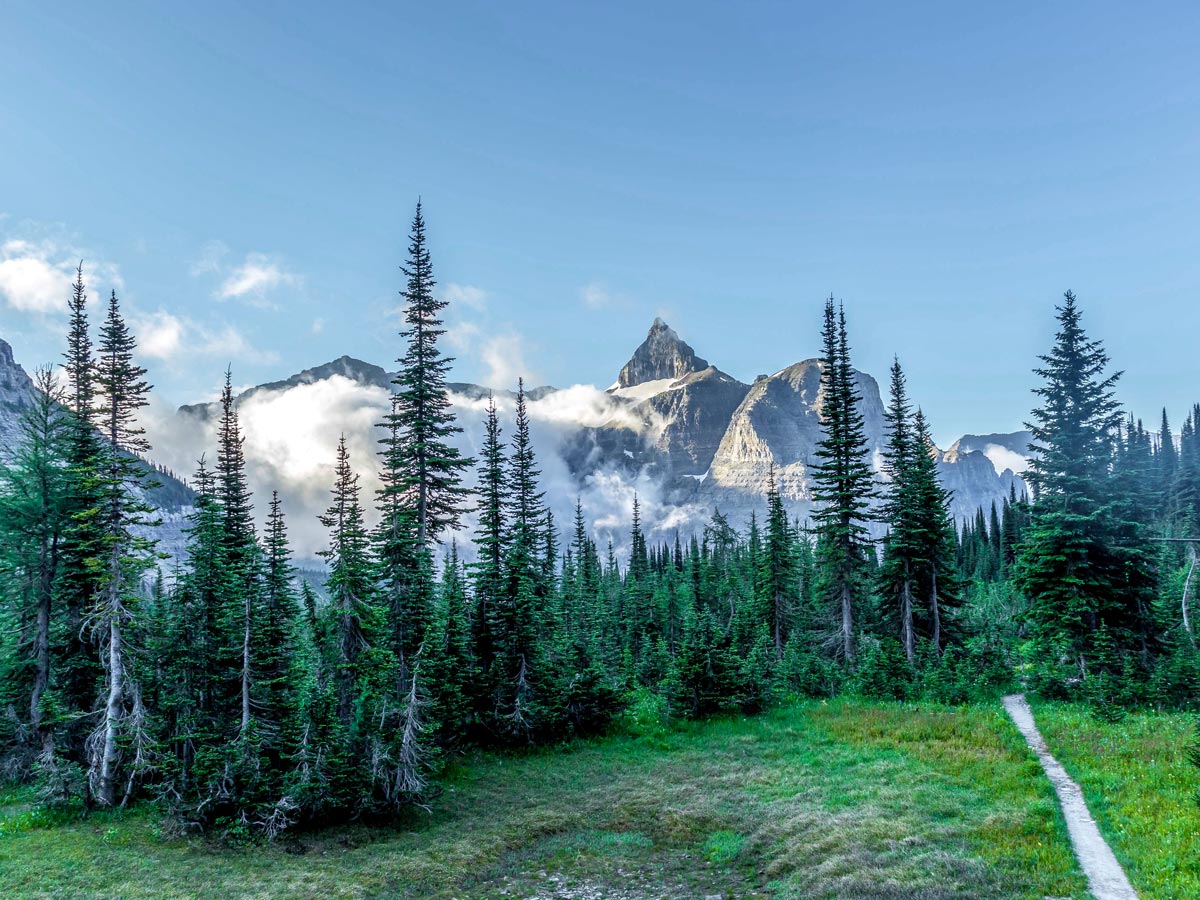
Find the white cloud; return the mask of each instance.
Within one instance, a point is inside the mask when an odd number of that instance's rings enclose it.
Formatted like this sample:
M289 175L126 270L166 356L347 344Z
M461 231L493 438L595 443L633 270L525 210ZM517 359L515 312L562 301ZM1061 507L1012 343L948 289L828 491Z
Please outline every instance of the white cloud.
M271 490L280 490L297 558L309 562L328 539L317 518L328 505L338 435L346 434L353 468L361 476L362 496L369 521L374 521L374 492L378 487L378 427L389 406L389 393L383 388L358 383L340 375L317 382L252 395L239 406L250 483L258 516L264 516ZM676 526L686 533L707 519L709 511L693 504L679 505L668 502L655 475L649 471L596 470L579 479L571 471L566 460L576 452L581 428L616 422L652 436L654 425L631 413L629 405L589 385L576 385L529 402L531 433L542 473L541 482L560 529L568 529L577 496L601 548L611 538L622 555L626 552L633 495L638 495L648 535L668 541ZM215 419L177 416L165 409L156 410L148 426L156 460L180 472L191 473L201 452L216 453ZM482 444L486 400L452 393L450 401L463 432L453 439L465 455L476 456ZM505 442L511 439L515 403L510 395L498 391L496 398ZM467 540L475 521L469 515L458 537L464 555L472 553ZM475 480L473 471L465 476L468 486Z
M260 520L265 516L271 491L278 490L285 505L293 548L300 559L310 561L327 542L327 533L316 519L328 506L333 481L336 445L339 435L346 434L353 469L361 475L362 500L369 517L373 518L374 492L380 485L377 473L375 426L388 407L388 392L379 387L361 385L339 374L324 380L279 391L261 391L239 404L239 419L244 438L248 480ZM200 453L206 453L211 464L216 452L216 417L179 416L167 409L155 409L146 424L156 460L183 474L193 472Z
M447 341L458 353L464 353L473 349L481 332L480 327L473 322L458 321L446 324L445 336Z
M505 389L516 389L518 378L524 378L527 387L532 386L537 376L531 372L525 358L524 338L514 332L495 335L484 340L479 349L479 359L485 367L482 383L489 387Z
M458 284L450 281L442 287L441 298L453 306L460 305L468 307L478 312L482 312L487 308L488 300L488 293L480 288L475 286Z
M51 313L65 311L71 283L70 276L42 259L31 256L15 256L0 260L0 293L11 308L22 312Z
M242 299L258 305L271 306L265 295L278 287L298 285L301 280L299 276L285 270L280 264L264 254L258 253L249 253L242 264L233 269L218 288L217 296L222 299Z
M15 311L42 316L51 316L65 312L76 270L82 256L84 260L84 275L90 299L94 302L106 296L112 288L123 292L124 285L118 269L114 264L91 259L92 255L72 247L68 241L56 234L37 241L22 238L9 238L0 244L0 297L7 306Z
M277 352L259 349L235 326L225 323L212 326L200 324L186 317L181 317L162 309L149 314L131 313L130 320L141 353L150 358L159 359L178 365L188 360L203 357L255 363L272 363L280 360Z
M1005 470L1011 470L1014 474L1021 475L1029 468L1029 458L1025 455L998 444L990 443L984 447L983 452L992 464L998 474L1003 474Z
M167 360L175 358L179 355L185 330L184 321L165 310L161 309L146 316L132 319L140 351L147 357Z
M617 308L628 309L634 306L632 299L625 294L613 291L600 282L593 281L579 289L579 296L582 303L588 309L597 310Z

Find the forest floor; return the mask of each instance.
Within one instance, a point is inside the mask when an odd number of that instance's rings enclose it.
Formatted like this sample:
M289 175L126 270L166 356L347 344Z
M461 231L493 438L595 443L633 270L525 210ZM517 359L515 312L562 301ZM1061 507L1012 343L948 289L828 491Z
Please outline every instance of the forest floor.
M207 839L168 839L153 808L53 822L28 807L28 795L0 796L0 894L4 897L240 898L523 898L545 900L670 900L686 898L812 898L941 900L945 898L1087 898L1050 783L998 702L960 708L840 701L799 703L755 718L734 717L576 744L524 756L478 755L452 771L432 809L402 828L342 828L302 835L268 846L231 848ZM1071 768L1071 756L1053 743L1070 713L1037 709L1053 751ZM1147 891L1142 900L1186 895ZM1123 858L1136 885L1140 870ZM1102 825L1112 810L1094 807ZM1087 773L1072 772L1088 791Z

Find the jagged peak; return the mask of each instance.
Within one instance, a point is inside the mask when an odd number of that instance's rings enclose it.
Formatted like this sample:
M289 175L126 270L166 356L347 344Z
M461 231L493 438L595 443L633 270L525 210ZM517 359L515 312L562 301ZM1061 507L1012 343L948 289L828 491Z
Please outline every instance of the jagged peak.
M660 317L655 317L645 339L619 374L615 388L627 388L648 382L669 379L675 380L708 368L710 363L696 355L695 351Z

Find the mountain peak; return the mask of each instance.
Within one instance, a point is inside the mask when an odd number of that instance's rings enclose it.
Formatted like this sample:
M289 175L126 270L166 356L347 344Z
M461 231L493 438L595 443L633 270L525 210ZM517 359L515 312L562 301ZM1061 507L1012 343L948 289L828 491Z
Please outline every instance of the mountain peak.
M709 367L709 363L696 355L693 349L660 317L656 317L643 342L637 349L630 360L622 369L617 381L617 388L626 388L652 381L681 378Z

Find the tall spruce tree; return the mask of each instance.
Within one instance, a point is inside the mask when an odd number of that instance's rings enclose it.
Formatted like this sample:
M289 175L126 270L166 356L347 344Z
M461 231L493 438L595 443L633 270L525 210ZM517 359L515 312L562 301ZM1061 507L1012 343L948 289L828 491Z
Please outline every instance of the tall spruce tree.
M33 625L23 631L17 651L19 661L7 677L9 691L19 694L19 707L28 713L28 732L32 751L39 754L43 770L56 770L55 721L47 708L61 705L48 703L51 691L53 625L62 616L56 601L56 588L65 533L70 523L71 484L65 466L69 451L69 426L62 393L55 385L51 369L38 369L30 404L21 416L13 458L0 469L0 586L10 601L16 597L16 621Z
M348 729L360 724L356 719L356 708L359 697L355 686L365 674L360 663L362 655L378 638L378 617L375 572L360 499L359 475L352 470L345 435L338 442L332 503L319 520L329 531L329 546L318 554L327 562L329 572L325 587L330 599L329 610L333 622L331 651L334 661L336 680L337 712L342 725Z
M489 397L483 446L479 458L476 494L477 498L478 522L474 536L477 557L471 568L475 604L473 625L475 656L486 676L496 656L497 635L502 626L500 620L505 588L504 565L510 536L508 532L508 503L507 460L494 399Z
M1034 435L1033 458L1027 478L1036 489L1031 521L1017 560L1016 582L1029 599L1028 622L1048 674L1061 683L1064 677L1055 674L1054 665L1066 666L1084 681L1098 673L1120 671L1122 658L1137 644L1139 605L1150 589L1150 554L1140 525L1129 520L1112 473L1116 438L1122 414L1113 392L1121 372L1109 372L1109 357L1101 342L1086 335L1074 294L1067 292L1057 311L1058 330L1053 347L1034 371L1044 382L1034 390L1040 401L1027 426Z
M767 500L768 511L761 564L761 580L768 604L769 625L777 661L782 660L784 648L790 637L797 600L797 569L793 542L781 494L777 485L773 463L769 469ZM676 539L677 557L679 552L677 535Z
M867 525L874 493L874 477L868 462L864 423L850 358L844 311L836 307L831 296L825 304L821 366L821 414L822 436L815 453L817 461L812 473L816 527L824 593L837 609L839 653L852 664L855 657L854 610L866 594L865 563L870 540Z
M961 601L957 576L955 524L950 511L951 494L940 483L931 432L923 411L918 407L913 420L914 454L912 458L912 498L916 515L916 544L923 592L926 599L927 629L925 633L932 643L935 652L940 654L945 645L954 614Z
M462 474L474 464L450 442L462 430L456 423L446 390L446 378L452 359L443 355L437 344L444 331L441 315L448 303L434 294L435 283L421 205L418 201L411 229L407 263L401 267L407 281L403 291L406 351L399 361L390 414L385 418L379 502L382 518L376 544L383 586L388 595L395 651L401 662L401 671L418 651L431 615L435 594L430 578L433 568L432 547L442 533L458 527L469 491L462 483Z
M494 710L499 728L513 739L529 741L540 724L541 709L539 690L545 687L542 657L547 589L539 559L539 529L545 517L544 497L538 482L540 472L532 443L524 383L520 380L517 394L515 423L508 470L507 518L511 535L505 560L505 593L498 620L494 683L497 691Z
M897 358L891 367L889 403L885 411L887 438L883 453L884 470L889 479L880 517L889 530L883 541L883 560L881 568L882 592L887 610L899 623L899 638L910 664L916 660L915 593L922 552L921 512L918 505L915 458L921 450L913 433L912 410L907 391L906 379Z
M100 587L102 568L96 561L101 551L101 521L96 512L101 503L102 444L96 426L96 360L89 327L86 290L81 260L68 302L69 324L63 370L67 380L65 406L69 413L67 469L70 479L69 511L71 520L65 532L61 550L61 568L56 589L64 612L63 639L58 650L57 667L61 672L63 703L76 724L68 726L70 750L77 757L82 754L84 734L78 724L95 704L101 671L93 634L83 625Z
M141 580L152 564L154 542L136 530L155 523L153 509L140 498L138 491L144 484L146 469L135 456L150 449L136 416L146 404L150 386L145 380L146 370L134 362L135 339L125 322L114 290L100 331L95 378L99 390L96 417L105 441L99 479L100 504L95 513L100 527L99 554L100 582L90 618L101 639L106 694L100 725L93 737L89 776L94 798L101 806L114 806L122 780L127 798L142 768L148 765L145 720L138 683L132 677L134 669L133 648L129 643L142 592Z
M252 695L257 673L254 655L257 648L256 633L262 623L261 554L254 525L252 499L246 476L246 463L238 413L232 387L232 371L227 368L221 399L221 416L218 427L218 449L216 469L219 502L222 513L222 560L224 567L221 612L225 619L226 643L229 653L227 666L237 699L238 733L245 734L251 726L252 711L255 705Z

